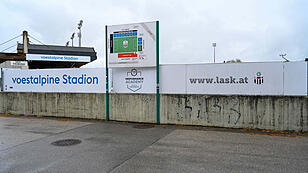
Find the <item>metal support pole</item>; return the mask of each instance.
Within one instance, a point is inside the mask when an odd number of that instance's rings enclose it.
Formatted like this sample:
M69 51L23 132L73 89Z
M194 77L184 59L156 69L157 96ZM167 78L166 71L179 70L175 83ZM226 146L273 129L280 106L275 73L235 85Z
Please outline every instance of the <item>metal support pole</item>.
M105 43L106 59L106 119L108 122L109 118L109 78L108 71L109 73L108 68L108 49L107 40L108 42L107 33L107 24L105 27Z
M157 110L156 114L157 124L160 124L160 95L159 88L160 90L159 83L159 21L156 21L156 86L157 84L156 89L156 103L157 107L156 112Z
M214 48L214 64L215 62L215 46Z
M83 19L82 21L81 19L78 25L79 33L78 32L79 42L79 47L81 47L81 28L83 23Z
M79 35L79 47L81 47L81 28L78 30L80 30L79 33L78 37Z
M23 53L26 54L28 53L28 44L29 46L28 32L27 31L23 31Z
M72 43L72 48L73 46L73 42L75 33L73 33L71 37Z
M212 43L212 44L214 51L214 57L213 55L214 62L215 64L215 53L216 43Z

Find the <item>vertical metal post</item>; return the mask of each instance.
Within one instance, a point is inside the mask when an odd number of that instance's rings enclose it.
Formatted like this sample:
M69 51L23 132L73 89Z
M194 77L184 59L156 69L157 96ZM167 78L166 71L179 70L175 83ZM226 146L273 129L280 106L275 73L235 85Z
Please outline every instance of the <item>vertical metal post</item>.
M78 25L79 33L78 32L79 42L79 47L81 47L81 28L83 23L83 19L82 21L81 19Z
M215 53L216 43L212 43L212 44L214 51L214 58L213 56L214 60L214 64L215 62Z
M26 54L28 53L28 44L29 46L28 32L27 31L23 31L23 53Z
M79 37L79 47L81 47L81 28L78 30L80 30L78 35Z
M73 42L75 33L73 33L71 37L72 43L72 48L73 46Z
M156 112L157 110L156 114L156 118L157 122L155 123L160 124L160 95L159 88L160 90L159 83L159 21L156 21L156 86L157 84L156 89L156 103L157 107Z
M215 62L215 46L214 48L214 64Z
M108 45L107 40L108 42L107 33L107 24L105 27L105 43L106 59L106 119L108 122L109 118L109 76L108 71L109 73L108 68Z

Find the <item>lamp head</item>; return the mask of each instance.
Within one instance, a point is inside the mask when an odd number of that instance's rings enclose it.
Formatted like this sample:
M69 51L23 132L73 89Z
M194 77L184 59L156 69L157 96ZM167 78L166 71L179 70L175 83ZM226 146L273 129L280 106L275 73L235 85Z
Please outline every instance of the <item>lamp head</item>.
M78 29L81 29L83 23L83 19L82 21L81 19L78 25Z
M71 39L75 39L74 38L75 33L73 33L71 37Z

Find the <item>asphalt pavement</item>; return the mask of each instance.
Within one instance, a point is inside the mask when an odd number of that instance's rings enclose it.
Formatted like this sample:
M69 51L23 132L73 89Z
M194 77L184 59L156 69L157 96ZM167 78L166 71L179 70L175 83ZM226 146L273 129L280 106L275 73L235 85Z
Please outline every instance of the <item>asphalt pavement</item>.
M16 117L1 115L0 120L0 173L60 173L129 172L252 172L308 172L308 135L274 135L249 131L216 128L184 127L165 125L159 125L98 121L94 121L48 118L24 117Z

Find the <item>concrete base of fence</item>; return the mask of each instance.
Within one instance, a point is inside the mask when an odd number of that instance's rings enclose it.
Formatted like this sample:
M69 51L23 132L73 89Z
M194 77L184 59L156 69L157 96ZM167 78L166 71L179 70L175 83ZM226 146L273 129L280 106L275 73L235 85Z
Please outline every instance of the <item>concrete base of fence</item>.
M308 96L297 97L287 96L218 96L196 95L166 95L162 94L160 102L161 106L160 114L161 123L166 124L175 124L194 125L224 127L261 129L297 131L308 132ZM93 119L105 119L105 109L106 105L105 100L105 94L73 93L8 93L2 92L0 95L0 113L5 114L32 115L62 117L82 118ZM156 121L156 96L153 94L110 94L110 120L155 123Z
M216 96L194 95L161 95L161 123L181 124L190 125L215 126L220 127L243 128L260 129L279 130L302 131L308 131L308 97L270 96Z
M123 121L142 122L151 123L155 123L156 121L156 96L151 94L110 94L110 120Z
M63 117L81 118L94 119L105 119L105 94L95 94L57 93L0 93L0 113L7 114L30 115L46 116Z

